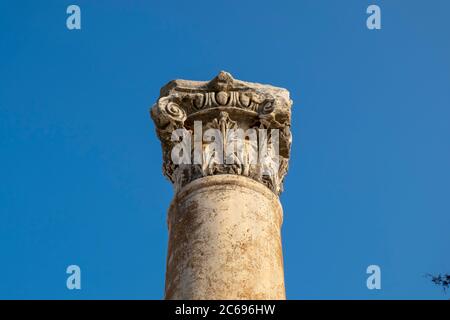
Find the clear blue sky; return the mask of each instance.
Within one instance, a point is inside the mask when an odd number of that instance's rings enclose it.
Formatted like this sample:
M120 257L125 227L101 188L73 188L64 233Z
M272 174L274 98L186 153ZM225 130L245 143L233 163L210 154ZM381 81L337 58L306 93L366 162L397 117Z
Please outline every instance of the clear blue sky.
M450 4L448 0L386 1L342 0L260 1L35 1L13 0L0 2L0 298L155 298L163 298L167 238L166 211L173 195L171 186L161 173L161 149L147 111L167 81L178 78L209 80L221 70L229 71L238 79L272 84L289 89L294 100L292 129L294 137L290 168L281 199L285 210L283 237L287 294L290 299L345 298L449 298L422 276L426 273L450 272L450 31L448 19ZM377 263L382 269L382 290L372 292L366 288L366 266ZM66 290L66 266L77 263L82 269L82 291ZM78 3L82 12L82 30L70 32L66 27L66 7ZM378 4L382 10L382 30L370 31L366 28L367 5Z

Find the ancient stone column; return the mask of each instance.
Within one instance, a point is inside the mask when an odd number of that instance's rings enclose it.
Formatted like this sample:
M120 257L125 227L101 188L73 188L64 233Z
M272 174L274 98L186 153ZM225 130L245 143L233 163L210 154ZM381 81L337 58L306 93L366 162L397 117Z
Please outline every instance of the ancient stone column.
M287 171L291 141L290 124L292 103L287 90L271 86L235 80L229 73L221 72L209 82L173 80L162 88L157 102L150 110L162 146L163 160L163 173L174 185L175 194L168 212L169 243L168 248L165 295L165 299L285 299L285 292L281 237L283 211L278 197L282 189L282 182ZM209 132L220 132L220 136L212 136ZM246 132L240 136L235 132Z

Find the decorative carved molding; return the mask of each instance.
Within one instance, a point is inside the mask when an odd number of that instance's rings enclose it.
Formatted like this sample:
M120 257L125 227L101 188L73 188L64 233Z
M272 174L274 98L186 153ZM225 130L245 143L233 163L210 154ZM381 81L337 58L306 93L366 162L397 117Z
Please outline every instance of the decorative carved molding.
M276 194L282 192L282 182L288 169L288 162L290 154L291 138L290 124L291 120L291 101L287 90L267 85L236 80L228 73L222 71L215 78L208 82L177 80L171 81L161 89L160 97L155 105L151 109L151 116L154 121L157 133L162 145L163 155L163 172L174 185L177 190L195 179L210 175L225 174L244 175L262 183ZM244 156L237 154L227 155L235 161L219 163L213 158L203 158L202 164L174 164L171 158L172 149L177 142L171 140L172 132L177 129L185 129L192 134L194 130L194 121L202 121L202 128L203 132L211 128L219 129L223 138L222 144L224 148L229 144L228 130L233 129L267 129L270 138L271 129L279 129L279 160L276 172L266 173L271 171L270 165L266 166L252 162ZM207 151L211 144L203 139L202 151ZM255 148L249 143L245 142L245 148ZM191 153L195 154L193 145Z

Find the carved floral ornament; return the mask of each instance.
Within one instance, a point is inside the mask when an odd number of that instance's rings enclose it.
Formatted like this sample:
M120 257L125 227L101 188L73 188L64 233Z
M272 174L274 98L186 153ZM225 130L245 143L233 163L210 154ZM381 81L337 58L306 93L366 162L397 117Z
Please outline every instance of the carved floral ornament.
M289 92L281 88L236 80L228 73L222 71L211 82L202 82L182 80L175 80L170 82L162 88L160 97L155 105L151 109L151 116L155 123L156 130L162 144L163 154L163 172L173 183L177 190L195 179L210 175L221 174L237 174L247 176L264 184L278 195L282 190L282 181L287 171L291 141L290 123L292 102L289 98ZM173 134L176 129L183 129L193 134L194 124L200 122L203 130L216 127L222 134L224 149L229 143L226 130L239 128L243 130L262 129L267 130L269 139L273 139L272 132L277 131L277 138L279 142L277 148L277 166L268 174L267 166L257 163L250 163L244 158L236 156L237 162L231 164L206 161L194 164L175 164L170 154L178 141L174 141ZM208 150L208 144L212 141L203 141L203 151Z

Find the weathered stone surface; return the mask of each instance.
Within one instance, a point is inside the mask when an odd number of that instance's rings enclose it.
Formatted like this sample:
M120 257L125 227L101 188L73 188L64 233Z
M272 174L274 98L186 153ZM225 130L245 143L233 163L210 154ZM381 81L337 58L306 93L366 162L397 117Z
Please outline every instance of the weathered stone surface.
M165 299L285 299L283 265L280 230L282 222L282 208L277 197L263 185L248 178L235 175L218 175L198 179L181 189L173 200L169 210L168 220L169 230L169 243L167 263Z
M162 88L160 97L151 110L151 116L154 120L158 137L161 141L163 154L163 172L175 186L175 195L168 213L169 241L167 261L165 299L285 299L283 263L281 242L282 208L278 199L284 177L287 172L291 141L290 123L291 119L291 101L287 90L271 86L235 80L229 73L221 72L213 80L206 82L179 80L172 81ZM279 166L266 168L261 162L256 164L236 154L230 155L238 161L233 163L205 162L194 164L177 164L171 158L175 143L171 134L177 129L193 132L197 122L201 120L201 130L216 129L225 137L234 129L251 130L255 128L279 132ZM211 145L207 143L201 145L203 155ZM194 158L198 152L193 147L189 154ZM245 140L245 148L252 148L251 144ZM223 148L230 142L223 138Z
M282 190L282 183L288 168L288 162L290 154L291 138L290 122L291 118L291 101L287 90L272 86L235 80L229 73L221 71L214 79L209 82L178 80L171 81L161 89L161 93L157 103L151 109L151 115L155 123L158 136L161 140L163 152L163 172L174 185L176 191L193 180L206 176L220 174L240 174L251 178L264 184L275 193L279 194ZM279 129L279 165L276 173L269 175L264 175L260 165L249 164L245 159L241 159L238 164L216 164L210 163L196 164L187 166L174 164L171 158L171 152L175 143L171 139L172 132L178 128L184 128L193 133L194 123L197 119L203 122L203 129L214 128L222 129L225 138L227 129L238 128L245 130L252 128ZM223 141L225 149L227 141ZM204 143L203 148L208 148Z

